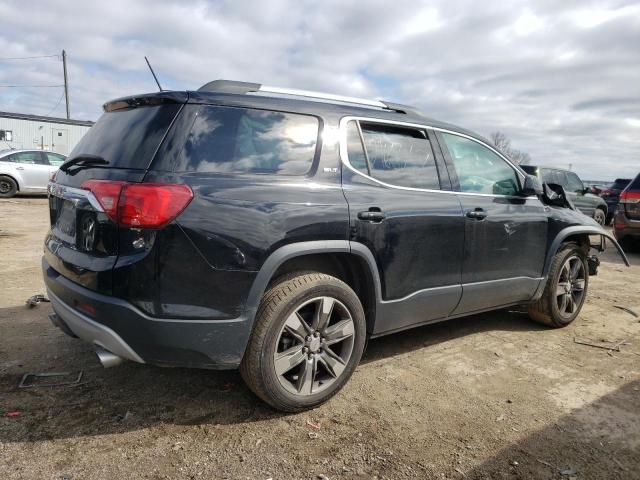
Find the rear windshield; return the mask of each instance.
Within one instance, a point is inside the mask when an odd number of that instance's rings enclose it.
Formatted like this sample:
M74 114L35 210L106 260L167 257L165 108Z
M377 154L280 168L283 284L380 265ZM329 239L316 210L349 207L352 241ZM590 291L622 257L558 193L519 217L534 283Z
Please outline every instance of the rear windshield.
M254 109L210 106L202 106L198 112L185 145L180 169L188 171L223 173L259 173L289 175L304 175L309 171L315 158L319 125L318 119L312 116Z
M624 189L631 181L631 179L616 179L613 184L612 187L614 189Z
M153 156L163 137L180 108L180 104L163 104L165 105L147 106L118 110L104 113L85 135L70 154L69 158L82 154L89 154L101 156L110 163L108 167L143 169L148 168Z
M640 173L633 181L630 186L629 189L629 190L640 191Z

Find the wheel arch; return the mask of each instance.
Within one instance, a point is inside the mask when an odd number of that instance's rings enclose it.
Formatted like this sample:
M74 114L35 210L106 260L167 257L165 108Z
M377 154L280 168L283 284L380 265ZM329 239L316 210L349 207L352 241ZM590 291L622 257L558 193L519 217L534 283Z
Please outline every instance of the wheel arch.
M345 282L355 291L363 305L368 332L372 332L378 303L380 299L380 281L378 271L372 254L366 246L345 240L330 240L328 241L315 241L294 243L281 247L270 254L258 273L247 298L245 313L252 330L257 310L265 291L279 278L296 271L317 271L334 276Z
M7 177L13 180L16 184L17 188L17 192L20 192L21 190L21 184L19 178L15 175L8 173L0 172L0 177Z
M611 233L601 227L591 226L573 226L564 228L556 236L547 252L543 269L543 276L547 277L551 263L554 257L563 244L572 241L586 248L587 253L590 245L589 235L599 235L612 242L626 265L630 265L625 253Z

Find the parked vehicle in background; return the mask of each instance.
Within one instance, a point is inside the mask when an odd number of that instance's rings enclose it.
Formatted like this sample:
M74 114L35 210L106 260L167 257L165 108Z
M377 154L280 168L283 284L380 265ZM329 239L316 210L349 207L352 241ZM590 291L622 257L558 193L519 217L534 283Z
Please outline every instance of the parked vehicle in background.
M640 243L640 172L627 186L620 194L613 225L616 238L620 241L630 244L630 242L635 240L636 244Z
M541 179L541 181L550 184L557 184L562 186L565 192L576 208L586 215L592 217L599 225L604 225L606 222L608 211L607 203L601 198L593 193L590 188L586 188L581 180L576 173L568 170L530 165L521 166L524 171Z
M50 229L44 241L43 274L54 313L50 319L65 332L94 344L103 365L110 366L127 359L148 364L225 369L238 367L251 390L278 410L297 411L317 406L339 391L357 367L367 339L434 322L513 305L526 305L532 319L551 327L565 327L577 318L598 263L591 250L602 250L605 242L591 244L590 235L608 237L627 261L612 234L573 208L563 195L542 188L539 179L526 174L479 135L420 115L413 108L381 101L265 87L254 83L213 81L194 92L159 92L106 102L103 115L78 144L49 187Z
M1 150L0 155L0 198L9 198L18 193L23 194L42 194L47 193L47 185L53 174L67 159L63 154L41 150Z
M607 224L612 220L615 214L618 205L620 193L628 186L632 179L628 179L618 178L607 188L603 190L600 194L601 198L603 198L607 204L608 207Z

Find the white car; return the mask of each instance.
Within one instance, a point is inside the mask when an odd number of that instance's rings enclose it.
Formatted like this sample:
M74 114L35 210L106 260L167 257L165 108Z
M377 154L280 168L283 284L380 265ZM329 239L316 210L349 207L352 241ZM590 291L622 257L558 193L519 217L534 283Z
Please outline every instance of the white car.
M0 198L9 198L18 193L23 194L46 194L48 182L58 168L66 161L66 157L62 154L41 150L1 150L0 155Z

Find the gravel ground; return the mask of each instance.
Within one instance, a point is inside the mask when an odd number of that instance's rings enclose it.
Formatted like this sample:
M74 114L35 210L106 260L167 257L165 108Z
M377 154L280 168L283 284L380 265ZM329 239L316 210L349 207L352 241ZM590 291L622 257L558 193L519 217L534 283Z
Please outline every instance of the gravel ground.
M49 303L28 310L23 303L31 295L44 292L40 268L41 244L49 222L46 198L19 198L0 201L0 246L2 266L0 285L0 479L94 479L117 478L186 479L319 479L487 478L598 479L640 478L640 319L613 306L625 306L640 314L640 254L631 254L632 268L625 268L612 250L604 254L599 276L591 277L589 298L578 320L563 330L541 328L519 312L499 311L424 327L371 341L361 364L343 391L327 404L311 412L284 416L258 401L242 383L239 373L160 368L129 363L106 371L99 364L90 346L66 336L48 322ZM19 380L26 372L55 372L84 370L80 386L18 389ZM575 343L574 338L625 342L618 353Z

